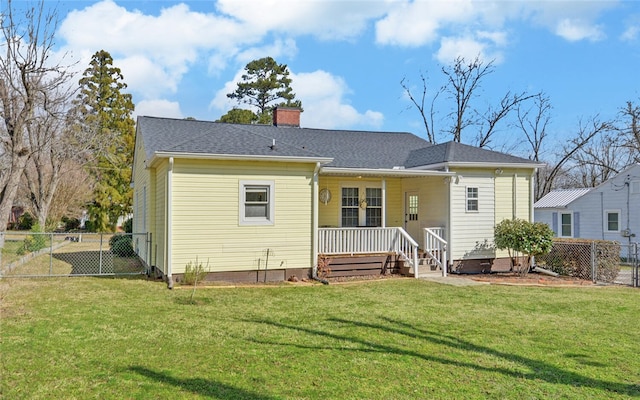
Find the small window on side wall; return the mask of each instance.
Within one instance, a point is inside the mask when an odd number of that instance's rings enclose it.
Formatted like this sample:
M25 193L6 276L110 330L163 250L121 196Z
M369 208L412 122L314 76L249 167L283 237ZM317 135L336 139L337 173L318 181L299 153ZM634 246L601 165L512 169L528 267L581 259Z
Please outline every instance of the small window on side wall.
M466 212L477 212L479 209L479 198L478 187L466 187Z
M617 210L606 210L605 213L605 231L610 232L620 232L620 226L619 222L620 216L620 212Z
M570 213L562 213L560 219L561 224L560 233L560 237L573 237L573 229L572 214Z
M239 225L274 225L274 185L273 181L240 181L239 190Z

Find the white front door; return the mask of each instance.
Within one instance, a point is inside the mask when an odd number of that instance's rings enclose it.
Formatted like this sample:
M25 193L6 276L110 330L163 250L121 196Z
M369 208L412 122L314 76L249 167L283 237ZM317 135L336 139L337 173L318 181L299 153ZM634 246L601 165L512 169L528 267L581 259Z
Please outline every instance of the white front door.
M406 191L405 194L405 229L410 236L419 243L421 243L420 227L419 218L419 196L417 191Z

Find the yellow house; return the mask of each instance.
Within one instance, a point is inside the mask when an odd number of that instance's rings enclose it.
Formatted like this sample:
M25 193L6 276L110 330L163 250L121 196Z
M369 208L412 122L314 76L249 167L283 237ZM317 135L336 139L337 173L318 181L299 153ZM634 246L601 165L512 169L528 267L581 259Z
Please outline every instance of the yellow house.
M425 273L477 272L508 268L509 260L492 246L494 225L506 218L533 219L533 173L539 165L525 159L453 142L434 145L410 133L325 130L299 127L299 109L278 108L274 112L274 125L246 125L149 117L138 117L133 172L134 202L134 232L149 232L151 240L134 243L137 253L152 272L166 278L170 285L182 279L187 264L196 262L208 268L208 280L269 281L314 276L319 256L334 258L330 265L333 276L370 273L403 272L419 276Z

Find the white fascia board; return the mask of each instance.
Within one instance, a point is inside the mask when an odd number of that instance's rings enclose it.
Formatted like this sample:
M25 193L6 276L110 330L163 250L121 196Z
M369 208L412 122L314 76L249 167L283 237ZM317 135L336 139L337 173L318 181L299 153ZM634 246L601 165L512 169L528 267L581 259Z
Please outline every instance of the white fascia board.
M281 162L304 163L320 163L321 165L329 163L333 161L333 158L319 157L301 157L279 156L248 155L226 154L189 153L188 153L155 152L149 165L154 165L159 159L167 159L171 157L175 159L187 159L210 160L224 160L247 161L262 161Z
M455 176L455 173L442 171L407 169L376 169L354 168L322 167L320 171L320 175L327 176L381 176L404 177L436 176Z
M528 163L510 163L488 162L447 162L445 163L431 164L429 165L411 168L413 169L426 170L434 169L459 168L503 168L526 169L536 169L544 167L547 164L534 162Z

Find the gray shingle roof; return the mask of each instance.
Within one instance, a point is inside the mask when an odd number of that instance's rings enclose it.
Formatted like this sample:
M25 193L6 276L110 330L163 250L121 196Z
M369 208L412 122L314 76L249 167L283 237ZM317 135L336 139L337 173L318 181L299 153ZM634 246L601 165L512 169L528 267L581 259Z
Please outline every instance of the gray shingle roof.
M533 163L532 161L507 154L468 145L456 142L449 142L435 145L428 148L423 148L414 150L409 160L408 168L429 165L445 163L489 163L508 164Z
M228 155L268 156L323 158L334 158L328 167L355 168L388 169L395 167L409 168L447 162L532 163L527 160L505 154L451 142L439 145L434 145L410 133L402 132L378 132L275 127L267 125L247 125L151 117L138 117L137 126L137 134L142 136L146 152L146 156L149 160L157 152ZM270 149L275 139L275 150Z

